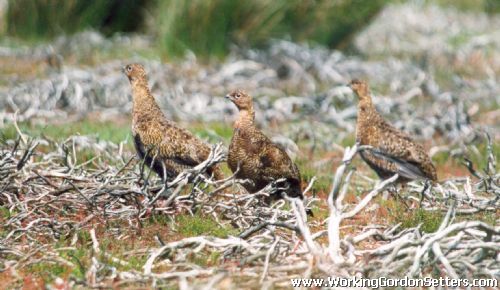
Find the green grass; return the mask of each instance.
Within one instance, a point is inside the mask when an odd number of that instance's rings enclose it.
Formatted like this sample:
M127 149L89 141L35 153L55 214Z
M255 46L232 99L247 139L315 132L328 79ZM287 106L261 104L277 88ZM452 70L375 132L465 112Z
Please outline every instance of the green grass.
M489 211L491 212L483 212L476 214L473 215L473 219L481 221L490 225L494 227L498 226L498 222L500 219L500 215L493 211ZM471 220L471 216L469 215L465 215L463 216L458 216L457 218L457 222Z
M79 280L85 279L85 275L91 265L91 258L96 254L93 250L89 233L87 230L81 230L77 232L78 238L78 242L74 248L69 248L71 239L66 239L62 238L53 245L54 248L60 257L74 264L74 266L66 265L55 261L41 260L36 263L29 265L26 269L32 276L41 278L46 283L51 283L58 277L66 279L70 277ZM131 271L129 270L141 271L147 259L147 254L124 255L124 253L135 249L134 244L118 242L112 238L100 235L99 239L101 252L98 256L98 260L108 265L115 267L120 271ZM111 254L114 257L126 262L127 264L123 265L118 262L114 261L103 253Z
M309 182L315 175L317 179L312 187L312 193L313 195L317 193L322 191L324 192L328 192L331 186L332 182L331 174L319 174L320 172L309 166L307 166L307 160L302 160L297 160L296 164L300 168L301 176L302 180Z
M11 214L8 208L4 206L1 206L0 209L0 216L2 220L9 219L11 216Z
M35 138L45 138L59 143L64 141L71 136L78 135L95 137L97 142L104 141L109 141L118 144L121 142L125 142L124 146L127 151L135 152L131 136L130 125L126 122L121 122L107 121L101 122L88 119L84 119L76 122L71 122L64 124L55 124L45 125L35 124L28 122L22 122L18 124L21 131L26 137ZM206 140L212 144L221 142L227 145L232 135L232 129L229 125L218 123L213 123L209 124L194 124L189 130L201 138ZM101 158L102 153L90 148L76 148L77 152L77 165L96 157ZM0 130L0 143L9 140L14 140L18 138L18 134L13 124L8 124ZM39 145L39 150L45 152L49 150L45 145ZM223 169L229 174L230 172L224 165ZM71 156L73 150L69 147Z
M401 223L401 228L412 228L417 226L421 223L421 231L427 233L432 233L436 231L439 227L444 217L444 213L440 211L428 211L421 208L409 210L402 204L398 201L389 200L387 201L381 201L381 206L385 207L388 211L388 218L391 224Z
M19 123L18 126L25 137L32 138L43 138L60 143L65 141L68 137L76 135L95 137L97 142L108 141L118 144L125 141L124 148L129 151L134 152L134 149L129 126L118 125L112 121L98 122L86 119L79 122L73 122L65 124L60 124L42 125L25 122ZM106 158L107 154L94 148L76 147L76 164L81 164L90 160L95 159L87 166L94 168L101 166L103 160L107 160ZM4 142L7 140L14 140L19 137L14 125L10 124L0 129L0 142ZM51 151L54 144L42 144L37 147L40 152L46 152ZM66 143L67 149L70 156L73 156L73 151L70 144ZM35 157L38 161L43 158L43 154Z
M224 142L228 144L233 134L233 129L230 124L226 124L219 122L215 122L211 123L206 123L192 124L188 129L199 137L211 143Z
M418 209L409 214L407 218L402 221L402 228L409 228L417 226L419 224L421 224L421 230L426 233L432 233L436 231L439 227L443 219L444 215L441 211L428 211L424 209Z
M449 152L445 152L443 151L444 152L439 152L435 154L432 158L432 161L437 165L442 165L446 164L449 160L450 156L450 153Z
M222 227L209 217L198 215L197 214L192 216L190 215L181 215L176 217L177 224L180 225L178 229L180 234L185 237L191 237L195 236L206 235L224 238L228 236L237 234L236 230L233 229L228 226Z
M91 28L98 29L105 33L109 34L119 31L134 31L140 28L142 22L144 9L149 1L143 0L138 1L134 0L114 0L102 1L68 0L63 1L53 0L9 0L7 15L7 30L9 34L31 39L50 38L62 34L72 33Z
M88 264L90 262L86 261L91 257L91 249L84 247L77 247L77 249L68 251L60 254L69 261L76 265L71 270L71 276L80 279L85 279L85 274L87 270Z
M95 29L107 35L123 32L143 32L155 36L157 46L155 50L167 58L181 57L188 51L193 51L196 55L204 57L224 57L232 44L245 47L258 47L267 45L270 39L276 38L322 45L334 48L343 48L348 46L353 35L367 25L387 3L404 1L390 0L380 0L364 1L360 0L342 1L319 0L315 1L287 0L266 0L244 1L222 0L120 0L98 1L74 0L9 0L7 15L7 34L31 40L45 40L63 34L69 34L88 29ZM427 4L437 4L444 7L451 7L466 11L494 13L500 12L500 0L427 0ZM451 39L452 44L461 41L461 39Z
M421 208L410 210L406 209L404 205L397 201L387 200L389 201L381 201L381 206L387 208L388 212L388 218L391 224L401 223L401 228L412 228L421 224L421 232L430 233L436 232L443 220L445 213L441 211L429 211ZM458 222L472 220L477 220L482 221L490 225L495 226L497 225L498 214L495 212L483 212L478 214L468 215L457 215L455 222Z
M472 144L467 147L468 149L464 156L457 157L459 161L463 161L465 157L470 160L473 164L474 169L479 172L483 173L487 165L488 160L487 145L486 141L484 138L478 143ZM497 161L500 160L500 145L493 140L492 143L492 151ZM473 150L474 146L478 150Z
M63 124L55 124L47 125L33 124L28 122L24 122L17 124L23 134L33 137L47 137L56 141L63 141L70 136L77 135L88 135L95 136L98 141L102 140L114 142L118 144L123 141L128 141L129 145L131 142L131 135L129 126L122 126L110 121L102 122L98 122L85 119L85 120ZM0 138L5 140L10 139L16 139L18 135L14 125L10 124L0 130Z
M354 135L351 135L347 136L341 140L340 145L344 147L351 147L355 145L356 141L356 137Z
M434 3L441 6L446 7L450 7L458 9L462 11L484 12L491 13L491 14L500 12L500 1L496 0L427 0L426 3Z
M147 226L150 225L155 225L169 226L172 220L171 217L163 214L152 214L148 219L145 225Z
M258 0L254 1L214 0L213 1L197 0L171 0L165 1L157 0L156 18L160 45L165 53L169 56L183 55L189 49L198 55L223 56L228 52L230 44L235 43L239 45L252 47L266 45L271 38L289 38L294 41L315 43L331 47L338 47L344 45L351 36L367 24L388 1L384 0L364 1L359 0L343 1Z
M58 277L62 276L70 271L68 267L58 262L52 261L40 261L30 265L26 267L26 271L35 275L39 277L46 283L52 282L54 280Z
M265 45L273 38L288 38L294 41L337 47L346 46L353 34L366 26L389 0L380 0L364 1L360 0L342 1L261 0L249 1L217 0L122 0L96 1L74 0L61 1L55 0L10 0L7 13L7 31L8 35L34 40L47 39L63 34L69 34L88 29L98 30L108 35L118 32L145 32L156 37L159 50L168 58L182 56L188 51L193 51L196 55L204 57L224 57L232 44L248 47L257 47Z
M22 133L28 136L35 137L47 137L56 141L63 141L69 137L75 135L84 135L95 136L98 142L102 140L106 141L110 141L117 144L121 142L126 141L129 148L133 147L129 123L123 124L119 122L108 121L102 122L85 119L80 121L63 124L53 124L47 125L33 124L29 122L21 122L18 125ZM232 136L233 130L230 124L215 123L193 124L188 129L199 137L207 140L211 143L222 142L228 143ZM0 139L6 140L11 139L16 139L18 135L16 130L13 124L7 124L4 128L0 128Z
M483 143L475 144L477 151L471 149L473 145L469 145L465 155L455 156L451 156L449 152L439 152L435 154L432 158L432 160L436 166L445 165L451 161L451 165L465 168L463 164L465 158L469 159L473 164L474 168L482 173L486 167L488 161L487 148L487 144ZM493 143L492 145L493 153L497 160L500 160L500 145Z

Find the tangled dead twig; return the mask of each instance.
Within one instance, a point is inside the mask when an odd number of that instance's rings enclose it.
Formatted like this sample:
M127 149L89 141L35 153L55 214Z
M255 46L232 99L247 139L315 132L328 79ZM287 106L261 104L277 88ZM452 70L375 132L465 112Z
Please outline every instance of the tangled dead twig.
M451 277L477 277L498 278L500 269L495 262L500 245L500 229L480 221L454 222L457 214L473 208L476 212L498 210L498 176L490 174L492 170L485 170L480 180L472 184L470 179L446 182L432 189L433 199L423 202L424 209L446 210L447 214L435 232L423 233L418 226L401 230L398 225L385 229L368 224L353 234L344 235L341 225L359 215L387 185L395 180L397 176L381 182L355 205L344 203L354 173L348 167L358 151L367 149L356 145L344 149L343 163L337 169L328 201L329 214L326 229L318 229L316 222L307 222L303 201L287 197L270 207L261 206L258 196L271 194L278 190L273 183L255 195L229 190L230 186L242 182L231 177L221 181L214 181L203 173L206 168L225 159L221 145L215 146L207 160L192 170L183 173L164 186L166 195L151 194L159 179L153 178L151 186L141 187L135 182L140 178L129 157L109 154L120 167L92 167L78 163L64 147L72 144L52 144L57 151L42 157L34 143L21 144L12 140L0 152L1 189L0 201L7 212L0 251L2 269L21 270L42 260L51 260L71 268L80 267L85 273L84 278L74 282L94 287L105 286L108 280L118 278L124 283L167 283L173 281L188 283L214 275L225 277L237 276L260 279L261 283L287 284L292 277L326 275L376 277L398 277L405 275L412 277L424 277L438 267L443 275ZM110 225L117 221L128 221L133 230L152 214L169 215L184 210L201 212L214 218L219 225L235 227L240 234L223 237L203 236L188 237L166 242L159 239L160 246L142 250L141 254L147 256L141 269L123 270L131 267L130 262L106 250L99 241L103 233L96 228L95 220L101 220ZM87 268L80 260L70 261L64 250L52 248L50 241L65 239L71 241L68 250L74 247L82 230L90 234L90 247L94 253ZM188 256L223 252L218 264L202 268L189 262ZM409 200L416 200L422 185L415 184L411 186ZM221 271L227 261L237 261L237 271ZM116 231L116 237L124 234L123 229L109 227L108 232ZM493 182L485 190L484 178ZM22 246L27 243L31 245L28 251ZM112 146L104 150L114 151L117 147ZM365 247L375 240L376 246ZM292 205L289 210L285 206L288 201ZM329 238L325 241L320 239L324 234ZM494 168L494 164L486 164L487 168Z

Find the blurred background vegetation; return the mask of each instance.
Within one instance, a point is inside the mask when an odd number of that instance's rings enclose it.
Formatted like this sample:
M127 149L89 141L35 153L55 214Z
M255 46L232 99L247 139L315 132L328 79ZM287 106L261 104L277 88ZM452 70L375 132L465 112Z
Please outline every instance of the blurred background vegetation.
M222 57L228 53L230 46L234 44L245 47L257 47L266 45L271 38L282 38L314 44L319 44L333 48L345 48L351 37L366 25L390 0L263 0L245 1L223 0L78 0L0 0L7 4L3 27L0 33L32 41L46 40L64 34L71 34L79 31L91 29L99 31L105 35L110 36L116 33L131 32L139 32L154 35L159 52L164 56L170 58L184 55L189 50L199 56ZM500 12L500 0L427 0L443 5L452 5L460 9L483 10L493 13Z

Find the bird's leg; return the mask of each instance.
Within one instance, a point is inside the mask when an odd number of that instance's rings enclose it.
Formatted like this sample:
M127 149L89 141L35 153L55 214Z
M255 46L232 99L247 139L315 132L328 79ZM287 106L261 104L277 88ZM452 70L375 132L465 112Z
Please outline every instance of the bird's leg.
M161 177L162 181L162 183L166 185L167 183L167 173L165 164L162 161L161 163L162 169L162 173L163 173Z
M265 206L268 207L271 205L272 201L277 200L281 198L283 198L282 194L286 194L285 191L289 188L287 187L280 187L279 183L280 183L284 180L271 180L268 184L263 190L267 195L263 198L258 201L261 206Z
M169 190L169 187L167 181L167 176L166 167L164 163L163 162L161 163L162 169L162 173L163 173L161 177L162 181L162 186L160 190L159 191L158 196L169 196L164 193Z
M141 163L140 177L141 178L139 179L144 181L143 187L142 185L142 190L144 190L148 187L149 183L149 179L151 175L151 171L150 170L148 174L145 179L144 176L145 166L147 161L146 161L151 152L153 148L148 148L148 149L145 154ZM150 166L151 169L153 167L151 167L154 163L154 159L155 161L156 154L155 154L152 159Z
M146 164L146 160L147 152L146 154L142 159L140 164L140 168L138 184L140 185L142 183L140 182L144 180L144 173Z
M290 188L290 184L288 182L284 181L283 182L278 180L277 181L273 181L272 185L273 191L270 192L270 197L269 195L270 200L286 199L288 189Z
M281 198L286 199L285 196L287 196L287 191L289 190L290 186L291 185L287 182L286 181L283 187L279 187L278 183L276 184L277 186L277 194L276 192L277 199Z
M400 191L404 189L405 185L401 185L401 187L398 187L398 184L392 184L388 186L387 192L394 197L395 200L402 203L406 208L408 211L410 208L410 207L406 202L403 196L401 196Z
M393 192L397 191L396 186L395 188L394 184L390 184L387 188L386 191L385 189L382 196L383 200L387 200L391 195L396 195ZM377 187L380 182L380 180L376 183L375 187Z
M427 179L424 184L423 190L421 191L420 196L421 194L420 199L419 206L421 209L424 199L426 196L427 191L431 189L432 187L431 181Z
M189 195L188 199L192 201L192 208L194 208L195 207L197 203L196 198L198 195L198 186L201 182L199 181L194 184Z
M411 207L407 204L405 198L400 194L399 193L405 190L406 190L406 183L402 183L400 189L397 194L398 198L404 205L409 211Z

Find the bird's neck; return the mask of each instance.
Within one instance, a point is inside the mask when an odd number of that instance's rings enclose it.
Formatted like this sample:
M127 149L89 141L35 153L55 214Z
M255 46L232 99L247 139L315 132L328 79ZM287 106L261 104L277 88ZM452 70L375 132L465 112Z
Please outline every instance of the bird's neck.
M377 113L375 107L373 104L371 97L369 94L361 94L363 95L359 95L358 112L359 115L358 118L362 117L361 120L367 120L367 121L373 117L378 114Z
M239 115L237 120L235 122L233 127L236 129L242 129L250 127L254 125L255 113L252 107L248 109L242 109L239 111Z
M131 82L132 89L133 103L132 111L134 118L138 117L143 114L150 114L154 111L161 111L150 91L146 80L135 80ZM157 114L156 112L153 114Z
M377 111L375 107L372 102L371 97L369 96L361 97L360 95L360 100L358 104L358 112L356 128L356 138L358 142L366 142L362 140L367 134L363 135L362 132L369 132L373 127L378 125L382 122L385 122L381 116Z

